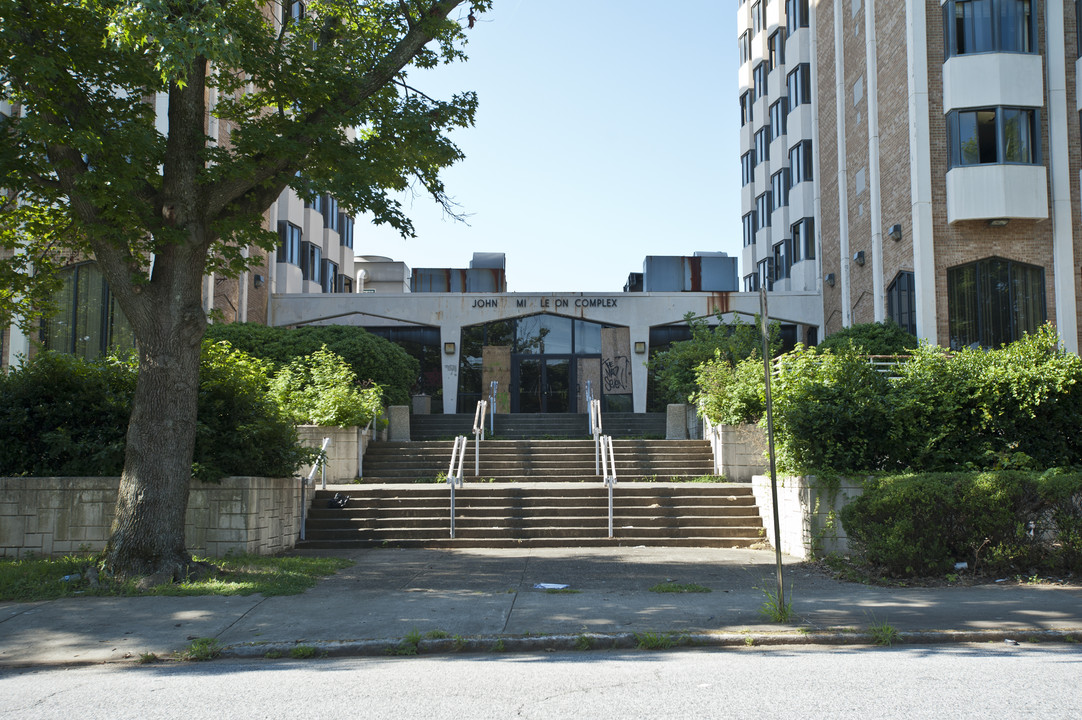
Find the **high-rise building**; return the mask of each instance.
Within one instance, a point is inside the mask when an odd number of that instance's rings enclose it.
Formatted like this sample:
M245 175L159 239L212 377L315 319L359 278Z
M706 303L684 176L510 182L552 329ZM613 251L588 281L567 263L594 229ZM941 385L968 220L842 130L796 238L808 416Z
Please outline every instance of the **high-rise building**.
M779 291L817 291L820 281L815 205L817 196L816 135L817 123L813 90L815 52L809 0L740 0L737 19L740 58L739 79L740 143L742 183L741 206L743 224L742 291L757 291L760 286Z
M850 325L892 318L924 339L949 347L994 346L1014 339L1048 321L1056 325L1067 349L1079 351L1082 243L1074 237L1080 225L1080 95L1076 87L1080 48L1077 30L1077 2L1025 0L813 0L809 9L812 94L818 118L811 136L817 159L819 202L814 216L819 234L825 333ZM783 0L763 0L768 21ZM760 193L762 178L756 173L752 187ZM768 61L755 54L744 66ZM759 3L741 2L741 12Z

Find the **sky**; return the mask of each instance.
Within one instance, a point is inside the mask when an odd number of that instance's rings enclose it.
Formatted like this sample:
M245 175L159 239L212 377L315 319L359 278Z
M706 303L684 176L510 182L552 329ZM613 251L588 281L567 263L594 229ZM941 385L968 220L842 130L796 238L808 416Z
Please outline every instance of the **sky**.
M467 219L465 224L451 219L425 194L402 198L418 236L403 240L395 231L357 219L354 244L358 255L385 255L413 267L467 267L474 252L505 252L509 292L621 291L630 272L640 272L646 255L690 255L697 251L722 251L739 258L741 246L738 140L736 10L727 0L681 0L671 3L630 0L583 0L539 3L522 0L497 0L468 34L468 61L409 76L410 83L440 99L467 89L478 92L477 125L451 134L466 158L443 172L445 188Z

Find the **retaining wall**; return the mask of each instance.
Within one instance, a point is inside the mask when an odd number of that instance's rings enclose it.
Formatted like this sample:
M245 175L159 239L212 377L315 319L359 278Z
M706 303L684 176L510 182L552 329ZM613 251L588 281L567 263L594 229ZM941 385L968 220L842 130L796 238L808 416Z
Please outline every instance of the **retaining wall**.
M797 558L806 559L831 553L845 553L848 549L848 542L840 520L840 509L863 493L861 481L842 478L836 492L821 489L814 476L796 476L778 477L778 494L779 520L781 532L780 540L775 537L771 485L769 475L755 475L752 479L752 486L769 542L784 553Z
M94 552L104 549L114 515L119 479L114 477L20 477L0 479L0 556L60 555L85 549ZM186 545L196 555L220 557L232 551L267 555L294 547L300 531L301 506L299 481L292 478L228 477L220 485L192 482L186 519Z

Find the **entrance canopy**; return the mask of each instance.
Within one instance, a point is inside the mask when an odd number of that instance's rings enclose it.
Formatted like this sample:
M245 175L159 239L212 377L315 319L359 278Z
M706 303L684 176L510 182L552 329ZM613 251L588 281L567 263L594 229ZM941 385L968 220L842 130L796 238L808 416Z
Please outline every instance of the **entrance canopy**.
M371 329L413 327L439 328L444 413L454 413L459 407L460 373L463 367L463 344L472 355L476 328L498 329L494 322L517 321L489 341L487 329L481 343L490 369L502 366L503 370L483 373L486 378L501 379L500 388L511 390L510 410L582 411L582 387L586 379L595 380L593 395L626 395L634 412L646 412L647 359L649 355L651 328L682 324L688 312L694 317L740 314L749 317L759 312L759 293L421 293L293 294L272 296L269 324L279 326L318 324L355 325ZM769 317L783 323L816 327L822 324L822 301L817 292L770 292ZM488 395L487 379L480 394Z

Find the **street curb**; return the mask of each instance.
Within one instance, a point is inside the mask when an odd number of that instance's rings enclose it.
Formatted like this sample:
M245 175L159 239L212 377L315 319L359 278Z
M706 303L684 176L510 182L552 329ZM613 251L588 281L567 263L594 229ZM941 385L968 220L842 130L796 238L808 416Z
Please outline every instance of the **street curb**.
M840 646L877 646L876 636L865 630L842 629L808 632L793 630L773 633L755 632L658 632L590 633L513 636L493 635L418 639L402 638L280 643L257 643L227 646L221 649L220 657L238 659L293 659L317 657L354 657L559 652L621 649L674 650L708 648L835 645ZM890 645L918 645L976 643L1013 641L1019 643L1082 642L1082 627L1049 630L981 630L967 631L943 630L898 631Z

